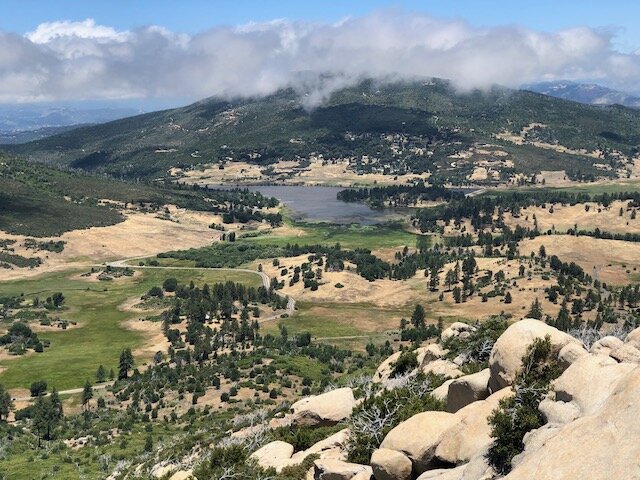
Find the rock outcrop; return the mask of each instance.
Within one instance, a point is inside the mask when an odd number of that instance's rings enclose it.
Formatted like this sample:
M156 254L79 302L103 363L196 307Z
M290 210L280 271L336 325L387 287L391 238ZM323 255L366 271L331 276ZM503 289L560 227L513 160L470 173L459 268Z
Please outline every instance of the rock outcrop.
M179 471L175 473L171 476L169 480L195 480L195 478L190 470L185 470L183 471Z
M441 342L445 342L451 338L455 337L459 337L464 338L469 336L469 334L475 330L475 328L465 323L461 322L453 322L449 327L442 331L440 338Z
M450 379L445 381L442 385L434 389L431 393L432 396L437 399L444 402L446 404L448 396L449 387L454 380L455 379Z
M292 412L291 418L294 425L320 426L331 426L350 417L351 414L356 405L356 401L354 397L352 389L348 388L341 388L319 395L305 398L293 404L291 408Z
M624 344L619 347L612 350L609 354L609 356L619 362L640 364L640 350L632 345L630 344Z
M576 343L570 343L564 346L560 351L558 355L558 360L560 365L563 370L567 368L579 358L583 356L588 354L587 350L583 346Z
M500 400L513 394L510 389L502 389L485 400L474 402L455 413L457 423L444 433L435 451L435 457L442 462L457 465L467 462L484 450L491 444L492 440L490 436L491 429L487 419L498 406Z
M395 352L382 362L378 367L372 378L372 383L384 383L390 379L395 364L399 358L402 352Z
M595 354L608 356L612 350L614 350L624 345L624 342L618 338L613 336L605 336L597 341L592 345L590 349L590 353Z
M521 368L522 358L525 354L528 346L537 338L545 338L548 334L550 338L553 352L558 355L562 348L571 343L579 344L578 340L568 334L535 319L525 319L511 325L497 340L490 354L489 363L490 373L489 386L490 392L495 392L512 384L517 373Z
M420 368L421 372L425 374L432 374L442 376L446 378L456 378L464 375L457 365L451 361L443 359L438 359L425 364Z
M294 451L294 447L289 443L282 441L274 441L265 445L250 455L250 459L256 461L259 466L264 469L274 468L276 472L280 472L286 466L290 465L290 460Z
M314 463L314 480L356 480L356 476L360 475L360 478L370 478L373 473L370 466L351 463L338 460L328 459L326 460L316 460Z
M417 349L415 351L418 364L418 368L422 368L429 363L442 358L449 352L438 344L434 343Z
M487 398L489 395L488 384L490 376L490 370L487 368L477 373L460 377L455 379L449 384L446 404L446 408L448 412L454 413L473 402Z
M410 480L412 477L412 462L406 455L399 451L382 448L373 452L370 462L375 480Z
M601 406L591 414L582 417L559 428L549 428L543 441L527 444L515 467L505 480L562 480L579 479L602 480L639 478L638 461L640 457L640 442L630 440L640 438L640 368L636 367L628 374L619 380L616 386Z
M437 411L427 411L416 415L401 423L391 430L383 440L380 447L398 451L403 453L411 459L415 472L420 473L434 467L435 451L445 433L460 420L454 414Z
M292 455L290 464L300 464L306 458L311 455L318 455L322 459L329 459L346 460L345 450L349 436L349 429L343 429L327 438L316 443L307 449L296 453Z
M607 399L619 381L636 367L632 364L618 363L610 357L602 355L587 355L580 358L575 362L558 378L553 382L553 389L555 393L555 400L563 402L571 402L577 406L583 415L591 413L602 405Z

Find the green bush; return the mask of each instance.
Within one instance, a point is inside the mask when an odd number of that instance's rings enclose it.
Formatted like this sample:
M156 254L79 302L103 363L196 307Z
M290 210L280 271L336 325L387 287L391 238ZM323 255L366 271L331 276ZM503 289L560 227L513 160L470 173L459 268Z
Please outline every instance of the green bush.
M492 347L508 326L506 318L502 316L496 316L488 319L482 323L465 340L458 337L451 337L443 343L443 347L448 350L447 358L452 359L462 354L467 362L479 364L479 370L486 368L490 352Z
M538 409L540 402L549 389L551 381L558 377L561 372L557 359L552 351L550 336L543 339L537 338L528 348L522 359L523 368L518 374L512 387L514 396L501 400L498 408L489 416L489 422L492 428L491 435L495 440L488 453L489 462L500 474L507 474L511 469L512 458L524 450L523 438L526 433L543 425L545 421Z
M393 369L391 373L391 377L397 377L409 372L418 367L417 356L415 352L411 351L405 351L401 353L398 359L393 365Z
M345 425L337 425L329 427L318 427L314 428L305 426L288 426L280 427L272 431L272 436L273 440L279 440L284 441L293 445L296 452L307 449L316 443L332 435L345 428Z

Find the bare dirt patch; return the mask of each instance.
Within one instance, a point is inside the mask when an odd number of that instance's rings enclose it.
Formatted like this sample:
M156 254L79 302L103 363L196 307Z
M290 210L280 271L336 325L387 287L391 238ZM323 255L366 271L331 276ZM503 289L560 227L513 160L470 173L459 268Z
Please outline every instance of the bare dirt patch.
M124 327L130 330L140 332L145 336L145 341L143 345L136 349L133 353L135 357L150 358L158 351L165 352L169 349L170 344L166 337L162 331L162 326L161 322L155 322L136 319L132 319L123 323Z

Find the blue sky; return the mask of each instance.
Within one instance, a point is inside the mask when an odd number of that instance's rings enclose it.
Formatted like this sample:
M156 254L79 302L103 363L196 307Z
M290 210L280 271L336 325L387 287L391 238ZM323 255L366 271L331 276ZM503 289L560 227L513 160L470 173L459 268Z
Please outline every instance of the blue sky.
M332 22L348 16L360 16L380 8L398 8L448 17L461 17L476 26L494 26L516 24L547 32L575 26L586 26L609 29L617 34L617 44L621 50L636 50L640 48L640 0L537 0L533 1L477 0L407 0L399 1L377 0L327 0L316 2L299 0L108 0L0 0L4 14L0 17L0 29L23 34L34 29L39 23L65 19L77 21L93 17L98 24L106 24L122 30L151 24L162 25L170 30L193 34L221 24L231 25L282 18L293 20Z

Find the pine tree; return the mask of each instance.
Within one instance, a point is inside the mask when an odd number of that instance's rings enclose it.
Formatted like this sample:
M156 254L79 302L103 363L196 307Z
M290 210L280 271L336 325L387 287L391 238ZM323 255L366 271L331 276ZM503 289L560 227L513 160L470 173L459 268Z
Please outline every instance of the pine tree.
M572 324L568 308L567 307L567 303L566 299L561 303L561 308L556 318L555 325L556 328L563 331L566 331L570 329Z
M450 291L453 283L454 283L454 275L455 275L453 270L449 269L446 273L445 278L445 283L448 291Z
M543 316L543 311L540 303L537 297L536 298L533 302L529 311L527 315L528 318L532 318L540 320Z
M13 406L13 404L10 393L6 390L2 384L0 384L0 421L7 418L11 409Z
M132 353L130 348L125 348L121 353L119 362L119 366L118 379L124 379L128 378L128 371L133 368L134 362Z
M107 375L106 369L105 369L103 365L100 365L97 370L96 375L97 382L100 383L105 382Z
M425 311L423 307L419 304L417 304L413 312L411 317L411 321L412 325L416 328L423 328L425 325Z
M83 390L82 397L82 404L85 409L87 409L90 401L93 397L93 389L89 380L86 380Z
M455 303L460 303L461 301L461 295L462 291L461 291L460 287L456 286L453 290L453 296Z
M148 434L145 441L144 450L145 452L149 452L152 451L153 447L153 439L150 433L149 436Z
M430 270L430 274L429 287L431 291L436 291L439 283L439 275L438 268L434 267Z
M63 408L57 390L54 388L52 392L48 397L40 396L37 398L33 408L32 428L38 439L38 447L40 447L42 439L47 440L53 439L55 430L59 423L63 417Z

